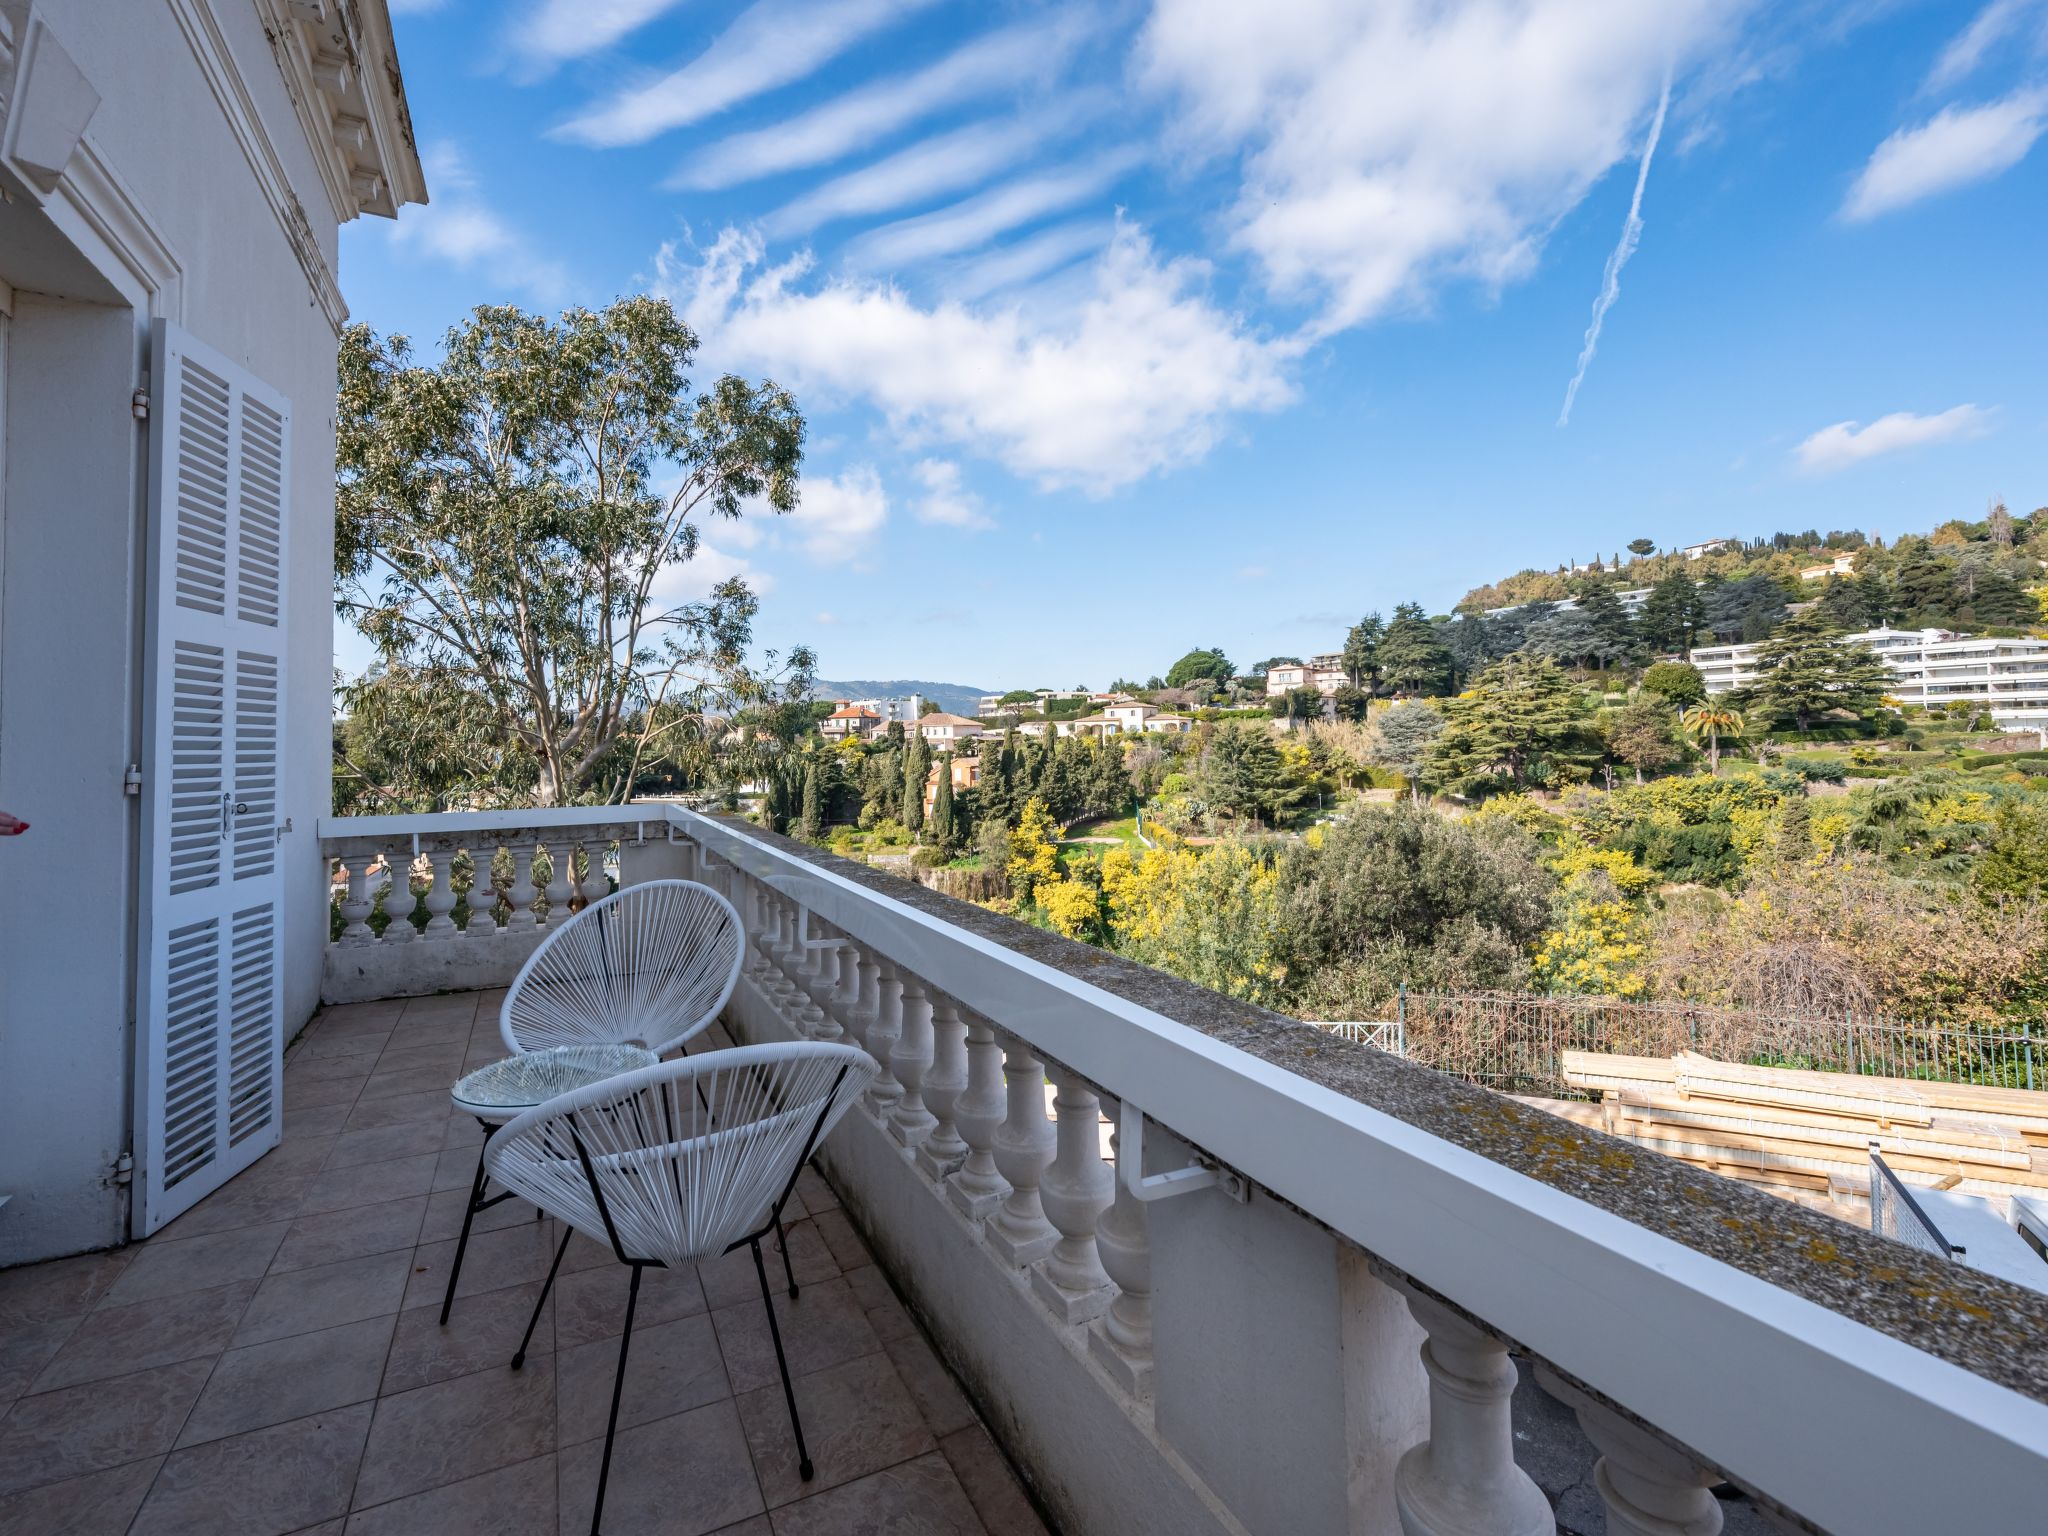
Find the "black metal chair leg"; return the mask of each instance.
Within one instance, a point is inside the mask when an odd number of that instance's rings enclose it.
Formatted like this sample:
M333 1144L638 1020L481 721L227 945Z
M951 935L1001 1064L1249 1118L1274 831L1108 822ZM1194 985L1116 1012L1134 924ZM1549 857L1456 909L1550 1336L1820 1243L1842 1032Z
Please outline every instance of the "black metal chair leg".
M601 1519L614 1443L623 1384L643 1265L634 1264L629 1292L605 1443L591 1525L591 1536L600 1536Z
M799 1288L794 1278L787 1237L778 1211L774 1218L778 1244L780 1248L784 1265L789 1297L794 1301L799 1295Z
M479 1155L456 1252L449 1276L439 1320L441 1326L447 1325L475 1214L478 1210L486 1180L485 1159L492 1132L487 1129Z
M758 1239L754 1239L750 1243L764 1304L767 1310L770 1329L799 1456L800 1479L807 1482L813 1479L814 1469L806 1448L796 1402L771 1298Z
M555 1256L518 1350L511 1359L511 1368L516 1371L522 1368L528 1346L551 1291L552 1285L568 1245L574 1234L574 1229L565 1225L564 1236Z

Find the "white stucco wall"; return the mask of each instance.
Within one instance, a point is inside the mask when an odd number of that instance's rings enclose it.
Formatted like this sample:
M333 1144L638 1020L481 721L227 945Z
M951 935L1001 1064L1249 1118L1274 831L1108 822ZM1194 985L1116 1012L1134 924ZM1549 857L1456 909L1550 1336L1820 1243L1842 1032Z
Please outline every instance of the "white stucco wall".
M317 1005L328 906L314 828L329 803L334 329L260 184L191 36L208 14L245 95L230 101L268 140L328 264L335 258L337 222L251 0L40 0L41 13L101 97L86 137L177 270L154 295L101 251L67 251L47 216L17 202L0 223L0 277L17 287L7 415L5 537L0 546L0 806L32 822L32 831L0 848L0 1194L0 1264L119 1242L126 1233L126 1193L106 1181L113 1159L129 1141L137 800L121 793L123 769L141 759L143 436L127 401L153 308L285 393L293 405L284 778L279 812L294 828L285 838L284 1033L288 1039ZM129 304L52 303L50 289L104 299L113 285Z

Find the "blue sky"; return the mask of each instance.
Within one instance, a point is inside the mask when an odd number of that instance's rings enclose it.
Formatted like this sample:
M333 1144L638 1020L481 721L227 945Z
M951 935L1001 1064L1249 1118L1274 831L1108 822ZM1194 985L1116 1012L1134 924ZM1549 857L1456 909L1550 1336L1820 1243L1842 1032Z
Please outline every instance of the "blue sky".
M699 372L769 376L795 389L812 427L800 513L711 528L694 583L740 570L762 591L761 641L815 646L824 677L919 677L1005 688L1144 678L1194 644L1220 644L1238 662L1336 647L1359 614L1411 598L1443 611L1477 582L1650 538L1664 544L1812 526L1912 532L2003 497L2020 510L2048 501L2048 313L2041 280L2048 197L2048 1L1778 0L1140 0L1033 4L1003 0L393 0L401 55L433 203L344 231L343 280L355 317L425 348L476 302L554 309L647 289L669 294L704 338ZM1559 415L1600 298L1605 313L1567 423Z

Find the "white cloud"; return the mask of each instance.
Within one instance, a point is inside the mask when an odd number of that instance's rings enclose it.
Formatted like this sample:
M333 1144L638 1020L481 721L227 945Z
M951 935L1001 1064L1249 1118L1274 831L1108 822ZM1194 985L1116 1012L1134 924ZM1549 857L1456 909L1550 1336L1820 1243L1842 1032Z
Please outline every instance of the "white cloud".
M1055 226L1007 244L978 257L962 261L939 278L945 292L956 300L969 301L1024 284L1063 266L1082 255L1101 249L1110 239L1114 226L1109 219L1083 219Z
M834 625L839 622L835 615L829 611L821 611L814 615L814 623L820 626L829 626Z
M926 214L880 226L848 242L843 255L850 266L872 270L890 270L984 246L1003 233L1100 193L1138 161L1135 151L1119 150L1097 157L1093 162L1023 177L947 207Z
M1038 114L1031 122L977 123L916 143L879 161L822 184L767 217L763 224L771 235L806 233L832 220L881 213L982 182L992 174L1014 164L1040 142L1058 119L1054 114Z
M1991 412L1967 403L1930 416L1899 411L1882 417L1865 426L1853 421L1840 422L1811 434L1794 451L1803 470L1821 473L1837 471L1881 455L1928 444L1977 437L1989 430Z
M657 576L650 592L653 603L662 607L703 600L719 582L735 578L743 580L755 595L764 595L774 590L776 583L771 573L756 567L743 557L709 541L700 541L695 556L686 563L664 567Z
M560 136L602 148L641 143L667 131L701 121L764 92L802 79L863 39L932 4L935 0L757 0L689 64L631 87L598 104L557 130Z
M541 74L563 61L579 58L606 48L677 5L680 0L535 0L508 30L507 42L525 74Z
M1275 294L1313 306L1324 333L1358 323L1405 304L1420 304L1444 279L1467 278L1495 288L1529 272L1548 232L1629 149L1667 71L1682 71L1715 44L1753 0L1383 0L1305 0L1289 6L1247 5L1240 0L1156 0L1140 48L1139 78L1176 104L1178 137L1194 152L1242 156L1242 187L1230 220L1234 243L1255 257Z
M422 155L423 168L433 192L433 202L405 209L390 229L390 240L399 249L414 251L484 279L501 292L479 296L490 300L516 290L546 304L560 303L571 290L569 275L562 265L537 253L528 239L488 204L463 151L455 143L445 141L427 146Z
M1261 582L1267 580L1270 575L1269 568L1262 565L1247 565L1240 568L1237 573L1238 580L1249 582Z
M862 399L879 409L899 435L913 442L945 442L994 458L1014 472L1048 486L1080 486L1099 493L1206 454L1237 412L1275 410L1295 398L1287 371L1300 346L1261 338L1201 292L1208 268L1191 258L1161 262L1139 230L1122 223L1094 272L1093 292L1073 310L978 309L952 300L924 308L891 284L845 278L807 287L808 258L769 267L758 237L728 229L694 267L679 264L672 249L656 258L660 280L724 366L762 369L817 400Z
M862 554L887 519L888 502L880 477L870 465L855 466L839 476L809 475L802 480L799 508L787 515L810 558L825 563L842 563Z
M1067 60L1082 33L1077 18L1068 12L1044 22L987 33L921 70L869 83L795 117L713 143L680 167L668 185L675 190L715 190L786 172L834 162L865 150L889 135L936 112L991 91L1022 91L1049 78Z
M923 522L970 529L987 529L995 525L982 509L980 499L964 487L959 464L950 461L927 458L914 465L913 473L925 490L915 507L915 515Z
M1930 94L1950 89L1974 73L1994 47L2020 31L2030 12L2042 11L2044 38L2048 38L2048 12L2039 0L1991 0L1943 50L1931 70L1923 89Z
M1842 216L1856 222L1901 208L1927 197L1997 175L2020 161L2048 127L2048 92L2023 89L1993 103L1973 108L1948 107L1928 122L1896 132L1877 147L1844 202Z

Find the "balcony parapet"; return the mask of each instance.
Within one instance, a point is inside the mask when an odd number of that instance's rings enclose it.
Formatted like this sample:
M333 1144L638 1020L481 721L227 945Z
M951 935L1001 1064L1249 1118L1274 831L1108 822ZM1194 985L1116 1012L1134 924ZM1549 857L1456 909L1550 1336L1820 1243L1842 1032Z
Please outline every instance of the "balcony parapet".
M1726 1476L1790 1529L1863 1532L2025 1529L2048 1463L2048 1300L1373 1050L732 820L663 807L634 826L619 869L707 878L731 897L749 929L749 960L731 1011L735 1033L754 1039L838 1033L877 1054L890 1072L827 1150L842 1197L1064 1526L1077 1530L1401 1529L1409 1536L1532 1529L1536 1505L1505 1426L1518 1359L1574 1410L1608 1460L1596 1481L1613 1529L1709 1532L1699 1490ZM1087 1152L1102 1116L1149 1132L1143 1160L1106 1180ZM1201 1193L1155 1201L1159 1177L1195 1164L1229 1175ZM357 833L325 823L324 848Z

